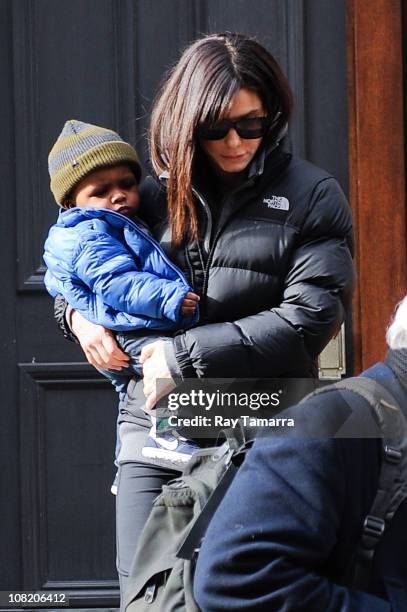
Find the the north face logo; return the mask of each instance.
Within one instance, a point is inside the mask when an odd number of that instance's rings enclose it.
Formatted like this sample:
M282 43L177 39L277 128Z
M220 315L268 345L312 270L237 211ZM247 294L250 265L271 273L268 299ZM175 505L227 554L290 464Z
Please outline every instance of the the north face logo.
M289 210L289 202L287 198L280 196L274 196L274 195L269 198L264 198L263 200L263 204L267 204L267 207L270 208L281 210Z

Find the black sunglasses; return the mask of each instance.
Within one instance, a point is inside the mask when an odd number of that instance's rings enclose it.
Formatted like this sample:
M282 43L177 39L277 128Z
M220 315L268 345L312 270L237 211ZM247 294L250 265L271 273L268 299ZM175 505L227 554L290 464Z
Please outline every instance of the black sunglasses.
M206 140L219 140L225 138L231 128L234 128L240 138L247 139L256 139L264 137L266 134L270 125L270 121L268 117L247 117L234 120L230 119L225 119L214 124L204 123L198 125L197 133L200 138Z

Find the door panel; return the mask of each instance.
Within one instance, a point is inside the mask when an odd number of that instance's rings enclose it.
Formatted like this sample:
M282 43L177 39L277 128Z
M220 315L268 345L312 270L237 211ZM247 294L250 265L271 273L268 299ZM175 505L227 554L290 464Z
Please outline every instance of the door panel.
M116 396L107 382L85 362L80 347L63 339L53 320L52 303L43 286L42 246L49 225L55 221L58 210L48 189L47 153L67 118L74 118L115 129L126 139L135 144L146 164L146 134L150 104L163 74L184 47L200 33L235 29L255 35L275 54L287 72L296 95L296 115L290 132L295 153L312 153L313 161L323 166L325 158L336 176L346 176L346 134L343 129L346 89L341 77L329 71L325 60L323 82L315 39L309 36L307 23L318 29L318 9L330 5L337 17L332 25L325 23L324 37L335 39L337 56L345 49L343 0L314 0L311 6L301 0L259 0L254 4L249 0L1 0L0 5L0 72L3 86L0 113L0 146L2 255L1 391L2 395L0 461L0 535L4 549L0 575L0 589L53 589L70 591L75 607L109 609L118 605L118 586L115 564L114 498L109 491L115 469L113 464L116 412ZM306 117L316 121L307 104L319 95L334 99L341 133L340 155L333 160L321 139L313 146L307 131ZM324 110L318 106L319 134L324 132Z

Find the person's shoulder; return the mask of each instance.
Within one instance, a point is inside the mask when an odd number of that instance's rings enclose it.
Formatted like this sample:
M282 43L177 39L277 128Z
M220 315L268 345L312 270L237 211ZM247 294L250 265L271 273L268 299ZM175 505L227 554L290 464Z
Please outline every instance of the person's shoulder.
M101 215L83 219L82 221L72 228L79 237L81 241L91 241L96 240L102 236L109 237L113 235L114 231L113 225L107 217Z
M123 227L126 222L118 216L114 217L106 209L83 209L80 214L75 215L74 221L68 226L62 229L62 234L60 238L61 243L61 247L65 252L65 258L71 259L73 267L76 267L79 257L97 257L98 261L102 261L106 253L111 253L112 249L116 249L119 244L126 246L127 243L123 231Z
M286 179L292 184L296 184L300 185L310 193L315 193L322 189L326 193L340 194L343 198L343 191L334 175L330 172L304 159L293 156L288 165L286 171Z
M304 159L291 155L288 162L285 166L279 177L280 187L290 195L294 203L301 208L313 203L321 197L341 200L341 205L346 205L347 201L338 182L332 173ZM273 161L271 158L265 169L267 173L273 175Z
M342 438L350 433L353 438L365 436L373 428L376 434L377 430L374 418L369 418L372 410L363 392L363 387L358 394L352 385L346 386L346 381L337 385L330 385L319 388L305 396L302 400L285 409L278 414L280 426L273 434L288 440L305 439L331 440L337 437ZM291 385L302 383L301 379L290 381ZM359 377L361 381L362 388L363 377Z
M333 175L333 174L309 161L299 157L292 156L288 168L290 172L296 173L304 177L317 182L323 180L336 178Z
M83 237L85 234L100 231L110 232L110 222L105 209L101 209L81 208L77 207L68 210L61 215L60 216L57 223L52 227L63 236L73 236L78 235Z
M302 230L309 238L323 234L346 238L351 252L353 251L352 226L352 218L349 203L341 187L336 179L332 174L308 161L298 158L294 158L286 176L286 181L290 191L299 194L298 201L300 206L304 212Z
M80 227L81 223L73 225L69 224L63 224L58 221L58 222L51 226L45 244L45 251L57 254L64 259L70 259L78 244L81 240L82 231Z

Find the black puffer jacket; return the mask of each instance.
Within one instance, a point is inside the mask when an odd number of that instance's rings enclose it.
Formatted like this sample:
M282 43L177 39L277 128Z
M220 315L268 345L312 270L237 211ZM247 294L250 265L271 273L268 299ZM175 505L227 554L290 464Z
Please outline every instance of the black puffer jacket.
M141 189L142 215L163 247L189 278L192 285L201 298L201 322L198 327L177 334L174 339L175 356L183 377L252 377L311 376L315 374L315 360L332 336L338 331L350 302L354 276L351 254L352 248L352 224L349 206L336 180L326 172L277 148L269 155L259 154L251 166L248 180L220 202L213 188L201 180L202 186L195 192L199 209L200 241L172 253L166 210L165 183L148 176Z

